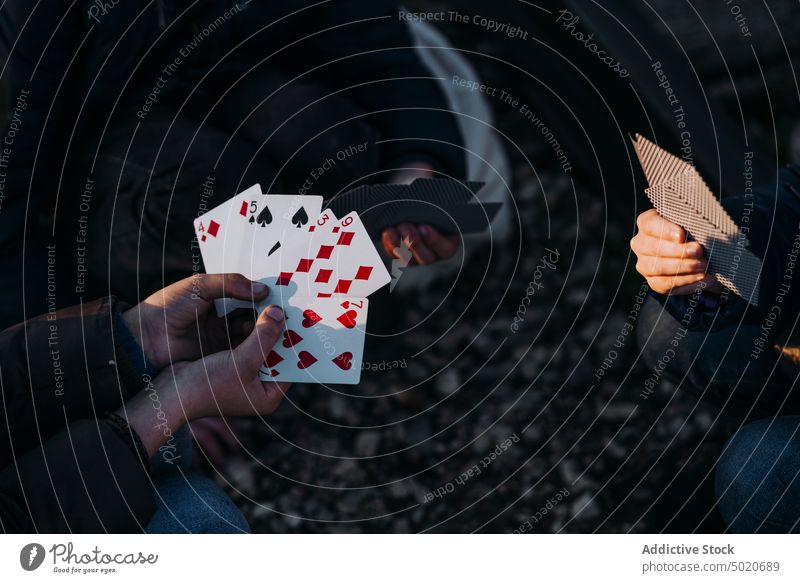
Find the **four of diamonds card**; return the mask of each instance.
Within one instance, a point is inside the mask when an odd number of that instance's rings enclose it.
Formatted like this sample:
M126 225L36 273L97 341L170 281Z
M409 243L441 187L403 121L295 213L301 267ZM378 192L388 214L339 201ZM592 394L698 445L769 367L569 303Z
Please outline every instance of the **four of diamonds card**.
M260 311L269 304L281 305L285 313L285 332L269 355L261 373L261 378L291 382L357 384L360 380L367 320L368 296L390 282L391 277L358 214L353 212L339 220L330 210L322 211L322 196L262 194L259 184L250 188L200 217L193 223L207 273L239 273L268 285L271 293L264 303L255 307ZM225 299L216 305L220 315L238 307L253 308L251 303Z

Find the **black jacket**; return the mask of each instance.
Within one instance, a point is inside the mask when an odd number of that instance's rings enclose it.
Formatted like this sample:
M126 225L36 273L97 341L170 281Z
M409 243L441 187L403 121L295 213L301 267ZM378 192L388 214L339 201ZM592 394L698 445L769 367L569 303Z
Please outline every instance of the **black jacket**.
M103 412L113 411L143 388L143 379L121 345L115 327L118 305L115 299L105 299L62 310L24 322L0 333L0 420L0 532L141 532L155 510L148 465L137 449L130 433L103 419Z
M52 0L7 0L0 11L0 47L11 115L3 138L11 140L10 153L0 167L0 243L15 239L31 212L54 210L42 201L54 200L77 151L91 149L111 124L137 122L136 115L162 76L166 80L157 98L180 104L192 91L207 91L211 101L259 62L292 78L299 76L322 84L333 92L352 86L343 94L366 113L379 134L381 166L390 167L421 157L452 176L463 177L465 165L459 130L441 92L415 54L406 24L400 21L395 3L384 0L334 0L323 3L301 0L235 2L230 0L157 0L149 3ZM164 70L177 59L180 63L166 74Z

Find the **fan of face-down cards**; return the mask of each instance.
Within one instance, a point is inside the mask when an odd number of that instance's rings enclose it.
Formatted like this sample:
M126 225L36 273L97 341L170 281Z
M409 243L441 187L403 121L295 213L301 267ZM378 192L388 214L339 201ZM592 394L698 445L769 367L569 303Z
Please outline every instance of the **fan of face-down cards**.
M708 271L724 286L754 306L758 306L759 292L759 278L762 264L760 259L748 250L749 241L716 198L703 179L692 165L664 150L637 133L633 141L634 147L649 185L646 191L648 197L661 216L685 229L690 236L705 248L709 264Z
M361 375L369 296L392 280L372 238L386 227L406 222L431 224L444 234L477 232L487 227L499 209L499 203L478 204L473 200L483 183L428 179L407 185L381 185L361 187L334 197L328 208L323 210L323 196L263 194L259 185L253 186L194 220L195 233L207 273L239 273L268 285L271 293L262 305L255 306L259 311L269 304L281 305L285 313L285 331L268 357L261 373L262 380L272 379L286 382L357 384ZM254 304L235 300L217 301L217 314L222 315L238 307L252 308Z

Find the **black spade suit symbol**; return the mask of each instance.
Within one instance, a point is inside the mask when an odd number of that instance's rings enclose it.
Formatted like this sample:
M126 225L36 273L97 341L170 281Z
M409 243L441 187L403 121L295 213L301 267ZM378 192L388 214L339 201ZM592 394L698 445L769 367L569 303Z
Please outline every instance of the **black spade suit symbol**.
M265 206L263 210L258 214L257 219L258 223L262 228L271 223L273 219L271 212L269 210L268 206Z
M309 222L309 218L303 206L292 216L292 223L298 228L300 228Z

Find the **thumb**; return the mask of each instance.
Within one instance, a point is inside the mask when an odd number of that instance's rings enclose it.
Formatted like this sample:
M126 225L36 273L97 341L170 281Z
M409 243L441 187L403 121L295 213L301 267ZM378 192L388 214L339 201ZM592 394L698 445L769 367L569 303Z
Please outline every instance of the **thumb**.
M234 365L239 373L247 378L254 377L263 365L267 357L283 331L284 327L284 314L280 307L271 305L261 313L252 332L239 346L232 351Z
M185 279L181 282L187 287L192 289L193 293L209 303L213 300L226 297L254 302L263 300L268 294L268 287L262 283L250 280L241 274L233 273L225 274L202 274Z

